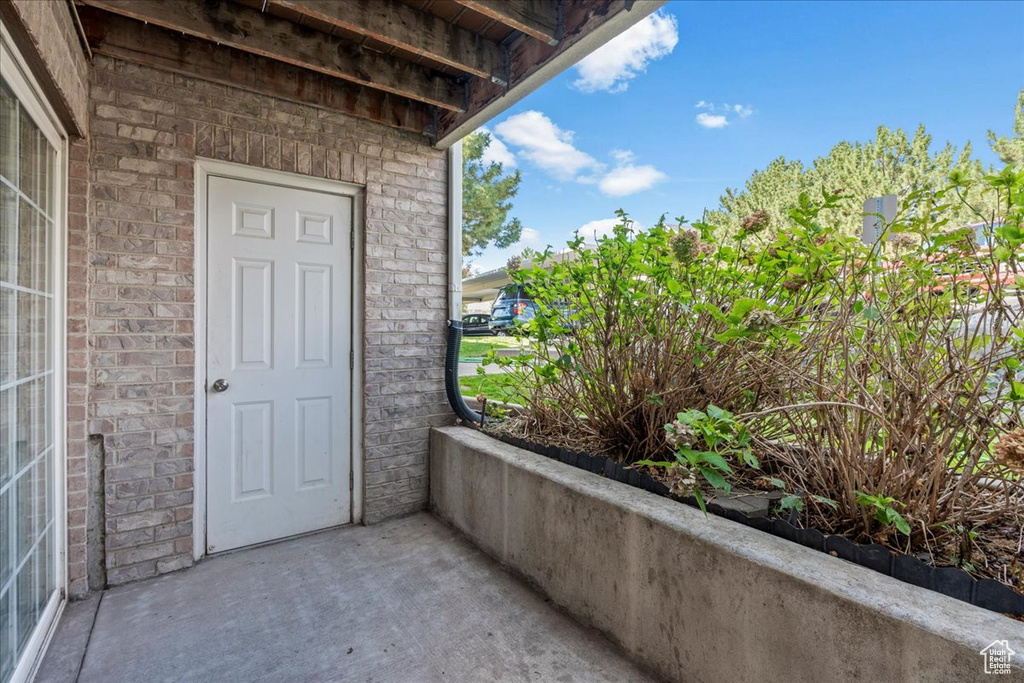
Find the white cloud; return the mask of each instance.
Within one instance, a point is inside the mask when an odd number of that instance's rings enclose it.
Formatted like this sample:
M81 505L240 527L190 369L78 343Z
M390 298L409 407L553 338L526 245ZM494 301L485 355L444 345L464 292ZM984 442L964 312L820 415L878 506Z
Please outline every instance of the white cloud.
M590 221L579 227L576 232L583 237L585 241L596 241L597 238L606 236L612 233L614 227L620 223L619 218L612 218L608 219L602 219Z
M603 194L616 197L625 196L648 189L668 177L651 165L635 164L636 156L631 150L614 149L609 153L616 163L609 172L606 165L599 162L592 156L576 148L573 144L573 132L561 129L542 113L537 111L528 111L509 118L497 125L494 132L515 149L520 157L527 158L559 180L565 181L572 180L582 184L596 185Z
M725 115L718 115L701 112L696 117L696 122L703 127L715 129L724 127L728 125L728 121Z
M570 180L583 170L601 169L601 165L590 155L577 149L573 144L573 132L562 130L541 112L531 110L511 117L495 126L495 131L505 142L518 148L519 154L528 159L558 179L563 180Z
M628 150L616 149L611 151L611 155L615 160L621 164L631 163L635 158L634 153Z
M744 119L752 115L754 111L750 105L734 104L726 103L719 105L703 100L696 102L695 108L705 110L696 116L696 122L706 128L722 128L728 125L732 116Z
M628 89L629 81L645 71L648 63L670 54L678 42L678 25L674 16L660 11L650 15L579 62L576 66L579 77L573 84L579 90L590 93L602 90L614 93Z
M522 228L521 235L518 244L530 246L539 244L540 234L538 231L532 228Z
M584 241L588 243L596 243L597 239L607 236L612 234L615 226L619 225L622 221L618 218L610 218L589 221L576 229L575 233L584 238ZM643 226L635 221L630 224L631 229L635 231L643 230Z
M479 129L479 131L490 135L490 141L488 145L484 150L480 161L486 166L493 162L501 163L504 168L510 168L516 166L516 160L514 155L502 141L487 128L483 127Z
M599 183L599 189L606 195L617 197L625 196L649 189L657 183L666 179L666 175L651 165L634 165L628 163L617 167L603 177Z

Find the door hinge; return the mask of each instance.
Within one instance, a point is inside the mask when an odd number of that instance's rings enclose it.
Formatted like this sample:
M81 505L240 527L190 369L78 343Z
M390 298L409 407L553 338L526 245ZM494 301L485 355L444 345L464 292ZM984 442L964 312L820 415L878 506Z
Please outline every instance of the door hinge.
M354 369L354 349L350 349L349 359L350 369Z
M355 242L355 233L354 229L350 231L350 251L354 252Z

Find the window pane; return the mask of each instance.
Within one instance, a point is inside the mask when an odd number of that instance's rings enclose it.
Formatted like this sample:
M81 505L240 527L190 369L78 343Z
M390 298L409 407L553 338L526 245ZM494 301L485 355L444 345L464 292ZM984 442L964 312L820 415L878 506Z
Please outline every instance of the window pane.
M51 584L52 564L52 548L51 541L52 533L47 530L40 538L37 550L36 605L36 614L41 616L45 609L53 588Z
M34 579L35 571L34 560L34 555L27 558L25 565L19 573L16 581L17 587L16 601L17 605L18 631L18 646L19 650L24 647L35 626L37 616L35 612Z
M0 390L0 486L4 486L14 475L14 435L16 431L15 427L14 396L16 389L12 388ZM0 513L7 508L0 507Z
M41 160L41 187L39 204L48 218L54 218L56 193L55 185L56 179L55 172L56 150L51 147L40 130Z
M21 471L40 454L49 439L45 433L46 415L48 407L45 403L45 384L48 378L40 378L17 386L17 411L16 471ZM20 509L20 514L26 514L27 510Z
M23 287L39 291L49 291L47 268L49 257L49 222L39 211L23 200L20 205L19 216L18 247L18 284Z
M48 340L47 335L47 316L50 300L40 295L26 292L17 292L18 329L17 338L17 375L22 378L36 375L46 370Z
M15 467L14 456L15 430L15 397L16 389L12 387L0 391L0 487L4 486L14 475ZM0 514L5 514L6 508L0 507Z
M46 466L48 461L44 455L37 460L31 472L34 487L31 514L33 525L33 538L40 538L45 535L47 520L46 506L49 502Z
M21 192L38 205L41 193L44 188L42 181L43 164L42 151L40 147L42 136L24 108L20 108L19 129L20 138L19 177L18 187Z
M3 593L0 597L0 680L8 680L13 672L17 650L14 645L15 635L12 602L9 598L9 593Z
M46 489L45 494L46 505L45 510L45 524L52 529L55 516L54 484L57 475L56 470L56 452L54 448L49 447L44 459Z
M0 79L0 174L14 184L18 182L17 164L18 156L18 105L17 101L5 82Z
M17 264L18 234L18 200L16 192L0 182L0 281L14 284L17 279L16 268Z
M16 568L27 556L35 540L33 533L32 507L34 500L32 467L25 469L13 484L15 500L15 522L17 542L14 549L14 560Z
M15 519L12 507L13 503L13 487L8 487L0 493L0 587L6 584L14 569L15 563L15 554L11 545L13 520Z
M16 290L0 285L0 384L6 384L16 379L17 367L17 294Z

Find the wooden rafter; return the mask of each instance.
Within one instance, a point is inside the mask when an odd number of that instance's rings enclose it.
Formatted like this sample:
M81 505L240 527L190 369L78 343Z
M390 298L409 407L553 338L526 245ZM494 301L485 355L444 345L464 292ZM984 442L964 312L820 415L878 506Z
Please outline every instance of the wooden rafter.
M497 83L504 84L502 51L497 44L478 34L449 23L430 13L416 9L398 0L270 0L273 4L342 28L364 35L479 77L490 79Z
M661 7L665 0L566 0L564 6L564 32L558 44L553 46L537 40L517 40L510 48L509 65L510 81L508 89L482 81L472 82L468 108L464 113L445 112L440 115L437 127L437 144L442 147L449 145L465 136L494 116L496 112L507 108L538 87L551 77L576 63L588 54ZM486 0L455 0L461 4ZM503 7L505 2L494 2Z
M389 126L421 134L434 123L432 108L427 105L277 61L118 16L83 7L80 12L90 45L95 53L218 83L242 88L262 94L342 112Z
M455 113L464 109L464 89L455 80L428 68L384 54L361 49L356 44L241 5L216 4L195 0L77 0L82 4L193 36L201 39L346 80L361 85L433 105Z
M561 38L559 11L564 0L455 0L455 2L484 15L506 26L513 28L550 45L556 45Z

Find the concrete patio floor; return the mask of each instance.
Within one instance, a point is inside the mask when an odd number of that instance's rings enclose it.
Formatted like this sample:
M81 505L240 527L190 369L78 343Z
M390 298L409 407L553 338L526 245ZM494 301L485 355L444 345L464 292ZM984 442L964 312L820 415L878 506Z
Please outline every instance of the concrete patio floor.
M431 515L421 514L369 527L348 527L207 559L192 569L113 589L68 607L36 679L40 682L191 681L349 681L382 682L452 681L503 681L616 682L656 680L623 658L619 650L597 632L583 628Z

